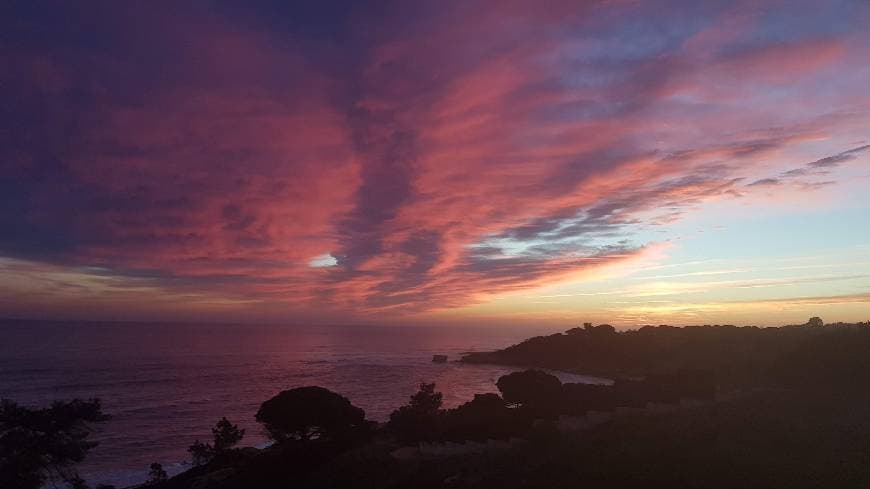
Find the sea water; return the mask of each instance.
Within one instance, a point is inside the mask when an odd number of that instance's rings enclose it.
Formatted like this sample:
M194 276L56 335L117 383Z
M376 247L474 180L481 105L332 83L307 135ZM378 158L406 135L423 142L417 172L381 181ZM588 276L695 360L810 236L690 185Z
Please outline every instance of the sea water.
M257 446L266 443L261 427L253 420L260 403L283 390L315 384L340 393L365 410L367 418L384 422L395 407L405 404L420 382L435 382L448 408L470 400L475 393L496 392L495 381L515 368L489 365L467 365L456 362L463 352L498 349L532 336L556 332L551 328L478 326L468 327L240 325L205 324L2 321L0 325L0 396L27 405L44 405L55 399L100 398L111 420L99 426L93 437L99 444L79 467L80 474L92 484L109 483L122 487L144 481L151 462L160 462L172 472L184 471L188 446L196 440L209 441L213 424L223 416L247 430L242 445ZM595 378L560 374L563 381L598 382ZM432 362L432 354L447 354L450 362L441 364Z

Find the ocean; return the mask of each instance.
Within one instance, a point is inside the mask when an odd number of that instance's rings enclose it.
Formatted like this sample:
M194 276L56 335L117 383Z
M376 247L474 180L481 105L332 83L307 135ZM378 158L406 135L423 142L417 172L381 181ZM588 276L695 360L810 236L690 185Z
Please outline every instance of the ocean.
M508 367L456 363L463 352L497 349L536 335L554 333L554 329L506 327L311 326L56 322L0 321L0 396L27 405L43 405L55 399L99 397L111 420L99 426L93 438L100 443L79 467L80 474L92 484L108 483L123 487L144 481L151 462L160 462L174 474L187 468L187 447L196 440L210 440L210 428L222 415L247 430L242 446L260 446L267 442L254 416L261 402L285 389L316 384L340 393L365 410L368 418L384 422L395 407L405 404L420 382L435 382L444 396L445 407L453 407L471 399L475 393L494 392L497 378L516 369ZM563 381L597 383L602 379L559 373ZM444 365L431 362L432 354L447 354L450 361Z

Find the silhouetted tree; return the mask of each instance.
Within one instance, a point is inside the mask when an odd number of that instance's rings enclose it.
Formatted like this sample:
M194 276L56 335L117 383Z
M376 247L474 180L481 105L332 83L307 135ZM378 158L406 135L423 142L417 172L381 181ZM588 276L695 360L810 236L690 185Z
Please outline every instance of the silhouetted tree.
M86 455L98 443L87 440L92 430L90 424L104 421L110 418L102 412L100 402L96 399L88 400L56 401L46 408L24 408L10 400L2 399L0 403L0 488L38 489L48 480L60 480L70 483L84 483L73 470L73 465L82 461Z
M561 383L557 377L542 371L532 369L505 375L499 378L496 384L504 399L509 404L530 409L541 415L545 414L558 404L561 391Z
M807 322L807 326L814 327L819 327L824 326L824 321L819 317L811 317Z
M409 404L401 407L391 413L388 429L396 434L405 442L415 442L432 440L438 437L440 430L440 420L442 400L442 394L435 391L435 384L420 383L418 392L411 396Z
M442 404L443 397L442 393L434 391L436 386L434 383L426 384L421 382L418 392L411 396L410 401L408 406L414 410L428 414L433 414L438 412Z
M239 429L237 425L232 424L226 417L222 417L212 429L213 439L213 445L209 443L203 443L198 440L188 447L188 451L191 455L192 459L194 465L201 465L210 461L216 456L234 447L244 437L245 429Z
M466 440L481 440L506 438L514 434L522 428L518 423L515 411L507 407L506 403L499 395L492 393L476 394L472 400L446 412L445 421L445 430L447 438L459 441Z
M215 452L213 446L209 443L203 443L198 440L196 440L193 444L188 447L188 451L191 455L193 465L197 466L205 464L212 460L214 458Z
M155 462L150 465L149 479L146 483L147 485L156 484L164 482L168 479L168 475L160 463Z
M605 335L615 334L616 332L615 328L611 325L607 324L603 324L595 327L591 330L594 334Z
M226 417L222 417L212 429L214 444L214 448L217 453L230 449L240 442L244 436L245 430L240 428L236 425L232 424Z
M322 387L310 386L286 390L263 403L256 415L256 420L263 424L269 436L278 443L290 440L332 439L352 434L369 427L364 418L365 414L363 410L351 404L347 398Z

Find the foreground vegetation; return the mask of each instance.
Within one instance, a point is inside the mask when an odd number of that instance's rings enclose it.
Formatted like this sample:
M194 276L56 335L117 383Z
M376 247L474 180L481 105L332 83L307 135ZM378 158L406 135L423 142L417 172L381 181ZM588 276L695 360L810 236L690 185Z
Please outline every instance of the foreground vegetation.
M365 412L340 395L317 386L289 389L264 402L255 417L274 443L266 449L236 448L245 433L224 417L214 426L212 442L195 442L189 449L195 467L171 479L156 463L148 486L154 489L331 488L613 487L728 488L870 487L870 392L870 324L824 326L814 320L806 325L776 329L740 328L728 326L687 328L651 327L620 333L609 327L589 325L552 336L535 338L497 352L470 355L465 361L499 363L604 374L616 379L612 386L565 384L542 370L531 369L503 376L497 383L500 394L480 394L457 408L444 410L435 384L422 384L406 405L397 408L383 426L365 419ZM49 477L61 477L77 487L87 486L70 468L92 447L82 426L104 419L98 404L81 413L57 408L67 422L55 425L62 431L28 452L14 451L12 433L41 433L33 424L52 416L50 411L36 410L32 422L27 410L7 402L0 413L1 487L36 488ZM70 430L76 443L70 457L38 454L40 449L67 438L62 430ZM462 450L466 446L483 447L488 440L502 440L498 449ZM455 449L435 452L416 449L433 444Z

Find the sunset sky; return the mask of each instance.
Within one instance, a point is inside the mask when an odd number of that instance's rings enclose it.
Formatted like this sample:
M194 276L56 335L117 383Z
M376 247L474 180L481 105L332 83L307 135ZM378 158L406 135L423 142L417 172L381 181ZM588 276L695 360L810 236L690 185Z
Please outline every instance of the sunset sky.
M295 323L498 324L574 325L585 320L627 326L650 324L788 324L819 315L829 322L870 320L870 1L540 1L238 2L183 2L2 2L0 21L0 316L39 318L258 321Z

